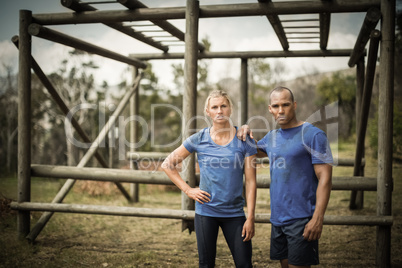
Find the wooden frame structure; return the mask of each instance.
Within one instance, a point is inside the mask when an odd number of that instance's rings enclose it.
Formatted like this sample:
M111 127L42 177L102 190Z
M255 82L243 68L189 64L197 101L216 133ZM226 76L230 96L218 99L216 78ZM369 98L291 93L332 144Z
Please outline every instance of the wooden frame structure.
M169 59L185 59L185 90L183 98L184 126L196 113L197 61L204 58L241 58L241 94L243 100L241 121L245 122L247 118L247 62L248 58L285 57L325 57L350 56L349 67L356 65L357 81L357 137L356 158L352 163L342 160L347 165L354 165L354 177L344 178L334 178L333 190L352 190L351 207L362 206L362 191L377 191L377 216L325 216L325 224L377 225L377 266L382 267L390 267L391 227L393 221L391 208L392 200L392 137L393 107L394 40L395 24L395 0L376 0L346 1L338 0L273 2L269 0L259 0L255 3L199 6L199 2L195 0L187 0L186 7L156 8L148 8L138 0L117 0L127 9L110 11L97 10L88 4L81 3L77 0L61 0L62 4L76 12L51 14L33 14L25 9L20 11L20 25L19 36L13 38L14 43L19 47L18 110L18 201L11 204L12 208L18 210L18 233L20 238L35 239L54 212L87 213L149 217L158 217L182 219L184 228L192 228L194 203L183 195L182 202L182 210L152 210L133 208L60 204L77 179L113 181L127 198L132 198L120 184L120 182L170 184L169 180L163 174L155 173L150 174L143 171L84 168L90 158L94 155L105 169L108 165L96 151L100 143L94 142L76 167L64 167L31 165L31 112L31 68L33 69L63 112L67 114L69 109L57 94L52 85L31 55L31 36L36 36L119 61L138 68L145 68L146 60ZM273 28L284 51L208 52L198 41L198 21L203 18L233 17L237 16L266 16ZM46 25L79 24L85 23L102 23L162 51L162 54L138 54L127 57L47 28ZM380 46L380 71L378 169L377 178L363 178L364 139L378 48ZM292 39L287 33L279 16L288 14L319 14L319 50L293 51L289 49ZM327 50L331 13L366 12L366 17L355 45L354 49ZM30 198L31 176L37 176L69 178L52 203L46 204L32 203ZM124 25L124 21L149 21L159 27L177 41L185 43L185 53L168 53L169 46L164 43ZM116 119L130 101L132 114L138 113L138 87L141 76L136 74L134 85L122 99L114 114ZM193 155L183 164L187 166L185 177L190 185L194 186L198 183L195 171L195 159ZM30 211L46 211L35 226L30 231ZM186 23L185 33L166 21L171 19L185 19ZM76 121L72 120L73 125L84 141L89 142L88 138ZM370 39L370 44L366 74L364 68L365 47ZM269 188L269 181L265 178L258 178L258 187ZM107 126L114 122L109 122L96 139L103 140L109 130ZM269 215L257 215L257 222L269 222ZM183 140L193 133L183 128ZM131 141L136 139L136 131L133 127ZM380 31L374 30L379 20L381 22ZM307 36L302 36L302 42L311 42ZM308 27L301 21L297 21L303 27ZM195 129L195 125L190 125L188 129ZM144 153L134 152L137 156Z

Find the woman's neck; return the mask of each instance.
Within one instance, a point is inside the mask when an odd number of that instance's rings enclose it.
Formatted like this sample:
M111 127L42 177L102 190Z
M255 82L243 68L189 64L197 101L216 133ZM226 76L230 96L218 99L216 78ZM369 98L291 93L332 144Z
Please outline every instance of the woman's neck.
M215 124L211 127L210 134L210 135L212 139L216 144L221 145L225 145L227 144L234 138L236 130L235 129L231 124Z
M215 134L220 136L224 136L231 133L233 130L233 126L228 122L224 124L216 124L215 122L211 128L211 132L215 133Z

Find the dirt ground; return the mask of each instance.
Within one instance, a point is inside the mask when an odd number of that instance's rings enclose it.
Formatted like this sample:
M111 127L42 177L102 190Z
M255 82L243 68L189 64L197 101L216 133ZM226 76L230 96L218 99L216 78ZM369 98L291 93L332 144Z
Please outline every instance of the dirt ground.
M1 202L0 225L0 267L198 267L198 260L195 233L181 232L181 221L177 220L74 214L66 214L56 213L32 245L17 239L16 224L16 212L8 209L7 205L10 200L15 198L16 190L15 179L0 179ZM320 255L321 265L315 267L376 267L376 227L362 226L335 226L325 225L320 244ZM402 267L402 165L395 165L394 170L395 186L393 196L393 209L394 223L392 227L391 256L392 267ZM180 209L180 194L176 191L166 191L159 186L141 185L140 202L132 206L144 207ZM376 215L376 192L365 192L365 209L356 211L348 210L350 191L333 191L326 215ZM270 224L256 224L256 235L253 239L253 259L254 267L279 267L278 263L269 260ZM127 206L127 201L118 193L95 197L83 194L75 191L68 195L64 203L76 203ZM47 179L33 179L32 200L43 200L49 202L63 182L54 182ZM233 261L222 234L219 234L216 267L233 267ZM268 189L258 189L257 213L269 213L268 200ZM35 224L41 213L36 211L32 216L31 224Z

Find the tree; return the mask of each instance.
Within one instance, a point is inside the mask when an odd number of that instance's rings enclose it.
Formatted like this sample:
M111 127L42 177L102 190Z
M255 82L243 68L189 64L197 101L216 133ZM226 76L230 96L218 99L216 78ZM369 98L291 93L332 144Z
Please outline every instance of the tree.
M197 77L197 115L203 115L204 103L209 93L213 87L209 82L208 78L208 74L210 62L210 60L206 59L198 60ZM174 80L173 80L176 85L176 88L183 89L176 95L181 97L184 91L185 86L184 85L184 69L183 64L172 64ZM206 37L201 40L205 48L205 51L209 51L211 47L211 43L208 37ZM205 127L205 122L201 120L197 122L198 128ZM180 109L181 109L182 104L179 105Z
M398 12L396 15L396 22L395 45L395 53L394 92L394 103L393 134L393 144L394 158L401 160L402 156L402 110L396 106L396 103L401 103L402 99L402 77L400 74L402 70L402 12ZM377 158L378 148L378 112L376 112L375 117L369 121L369 142L373 152L373 156Z
M93 62L90 56L81 51L75 50L69 52L70 57L61 61L59 69L49 75L49 79L68 108L73 112L73 116L92 140L99 134L98 117L99 110L92 108L99 103L99 97L103 96L102 92L98 93L95 88L95 80L92 71L98 68ZM82 142L81 138L75 136L75 130L72 126L63 124L67 121L64 114L56 107L53 100L47 105L49 118L46 123L53 127L52 128L46 127L47 131L51 131L59 141L63 137L63 133L58 133L58 131L71 130L72 135L67 140L65 137L67 133L65 131L63 140L66 145L66 152L67 165L76 165L83 154L85 148L81 148L81 144L74 144L72 141L76 140ZM84 104L93 104L91 108L85 107L80 107Z
M212 89L208 82L208 76L209 60L205 59L202 59L198 61L197 76L198 81L197 82L197 90L203 92L208 92ZM178 88L184 89L184 71L183 64L172 64L174 80L174 82ZM211 46L211 44L208 37L204 37L201 41L205 48L205 51L209 51Z
M334 72L331 77L325 77L318 83L317 88L318 95L317 104L320 105L324 105L335 102L338 102L339 108L339 127L343 129L339 133L342 138L349 138L355 129L355 120L356 86L356 79L355 75L350 75L340 72Z
M163 90L158 83L158 78L154 72L152 64L148 63L147 68L143 72L143 77L141 80L139 96L139 116L146 122L146 126L138 124L139 138L146 134L146 142L139 148L135 149L139 151L170 151L176 148L177 144L170 144L180 136L181 130L181 119L180 115L175 108L180 111L181 109L181 95L173 95ZM118 86L121 88L125 88L128 86L125 80ZM127 126L125 130L126 131L125 136L129 138L129 129ZM129 117L129 109L126 109L125 116ZM147 134L143 132L147 130Z
M248 61L248 79L249 113L248 111L251 129L261 129L260 133L255 133L255 137L258 139L262 138L266 133L266 131L271 129L273 125L271 118L268 114L269 94L273 88L279 85L283 78L283 75L286 71L286 67L281 61L277 61L271 64L265 59L253 58Z
M1 163L5 163L5 165L0 167L0 169L4 169L8 173L16 170L17 164L16 160L17 158L17 141L16 137L17 135L18 103L17 90L15 81L16 81L12 74L12 66L4 64L3 65L8 75L1 81L1 86L4 90L4 93L0 97L0 105L4 108L2 113L0 113L0 125L3 126L0 130L0 157Z

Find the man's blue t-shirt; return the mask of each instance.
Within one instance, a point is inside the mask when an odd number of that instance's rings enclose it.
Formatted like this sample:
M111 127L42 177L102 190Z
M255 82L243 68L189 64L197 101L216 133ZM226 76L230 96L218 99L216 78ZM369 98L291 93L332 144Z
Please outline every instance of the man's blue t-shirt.
M270 171L271 183L270 188L271 210L271 223L276 226L283 226L291 224L298 219L310 217L314 214L316 200L316 190L318 185L318 181L313 166L314 164L333 163L333 159L328 140L325 133L321 130L309 123L304 123L303 125L288 129L276 129L269 132L263 139L258 142L258 148L267 154L270 161Z
M202 204L196 202L195 211L199 215L215 217L233 217L244 216L244 212L243 208L245 203L242 194L243 188L244 158L256 154L257 152L254 140L249 139L244 142L235 137L226 145L218 145L211 139L210 132L210 128L205 128L186 139L183 144L190 153L197 152L198 161L200 168L200 189L206 191L211 195L210 202Z

